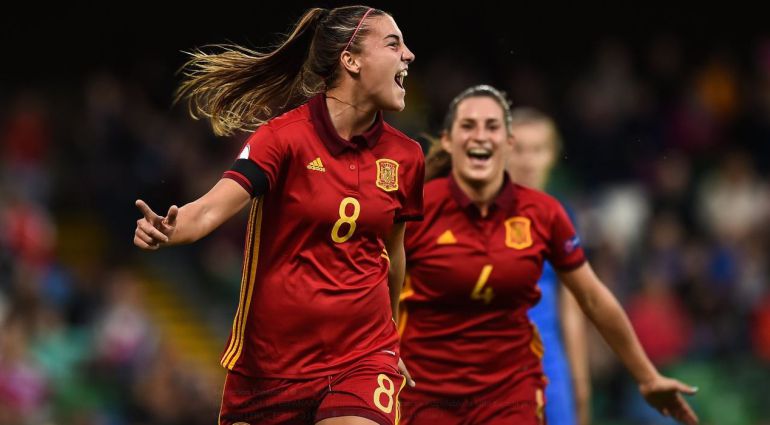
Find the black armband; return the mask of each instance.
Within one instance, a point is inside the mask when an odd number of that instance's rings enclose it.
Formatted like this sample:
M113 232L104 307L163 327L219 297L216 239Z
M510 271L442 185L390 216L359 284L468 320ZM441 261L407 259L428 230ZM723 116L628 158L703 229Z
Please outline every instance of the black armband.
M247 159L237 159L231 168L230 171L238 174L247 180L250 187L247 189L253 197L257 197L268 192L269 188L269 181L267 176L263 170L256 164L252 161Z

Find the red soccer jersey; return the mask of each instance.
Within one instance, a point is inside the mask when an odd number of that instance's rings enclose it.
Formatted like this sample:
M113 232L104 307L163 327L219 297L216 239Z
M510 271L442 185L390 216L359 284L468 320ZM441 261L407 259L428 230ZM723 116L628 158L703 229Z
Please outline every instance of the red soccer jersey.
M387 282L388 261L384 252L384 239L395 222L421 219L424 167L422 149L416 142L384 123L381 112L369 131L348 141L340 137L331 123L324 95L318 95L305 104L274 119L259 128L248 140L241 157L254 162L267 176L269 191L253 201L248 224L240 299L230 338L221 361L223 367L250 376L280 378L310 378L335 374L362 357L374 352L388 351L398 355L398 333L392 318ZM243 173L228 171L224 176L233 179L251 193L250 180Z
M425 186L425 221L407 224L405 245L408 277L404 290L400 324L402 335L401 355L418 384L415 390L445 397L464 397L496 386L504 382L542 373L540 362L542 347L534 327L527 318L527 310L538 302L540 294L537 282L541 274L544 260L548 260L558 270L574 269L586 260L570 220L559 202L544 193L511 183L506 174L503 187L491 206L488 215L482 219L477 208L463 192L452 177L433 180Z

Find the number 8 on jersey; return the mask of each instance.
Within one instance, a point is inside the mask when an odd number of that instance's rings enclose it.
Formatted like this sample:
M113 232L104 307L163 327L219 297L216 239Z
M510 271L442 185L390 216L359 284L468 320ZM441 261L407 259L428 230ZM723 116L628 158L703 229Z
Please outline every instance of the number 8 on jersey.
M360 214L360 204L357 199L350 197L346 197L341 202L339 208L339 218L335 223L332 229L331 234L332 240L336 243L343 243L350 239L355 231L356 227L356 221ZM349 225L347 233L342 236L339 235L340 229L344 223ZM353 211L352 215L347 215L347 206L353 204Z

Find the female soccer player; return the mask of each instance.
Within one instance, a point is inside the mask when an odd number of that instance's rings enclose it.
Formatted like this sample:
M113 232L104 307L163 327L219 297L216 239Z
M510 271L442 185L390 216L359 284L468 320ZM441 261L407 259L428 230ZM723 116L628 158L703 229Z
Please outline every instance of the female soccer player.
M508 103L503 94L490 86L474 86L459 94L450 105L440 143L443 154L428 154L426 176L436 178L425 185L425 221L415 225L409 224L405 241L408 277L403 292L404 305L399 324L402 335L402 356L417 380L417 386L402 395L404 424L543 424L544 380L541 363L543 348L526 312L540 297L536 283L546 259L552 264L559 278L575 296L583 310L639 383L640 391L652 406L690 425L698 420L679 392L693 394L695 389L660 375L644 353L619 303L599 280L586 261L579 240L560 203L544 193L512 183L504 170L514 143Z
M403 234L406 221L421 219L424 165L420 145L383 122L382 110L400 111L405 107L404 77L414 57L393 18L381 10L358 6L308 10L280 46L265 54L230 45L218 54L195 53L187 66L187 80L181 85L180 96L189 98L193 116L207 116L218 134L256 127L233 166L206 195L180 208L172 206L164 218L154 213L141 199L136 202L144 217L137 222L134 244L145 249L193 242L205 236L250 203L240 298L230 337L221 361L227 372L219 423L356 425L396 423L398 419L398 395L406 380L399 360L398 337L394 319L404 271Z
M545 406L545 417L549 425L588 425L590 417L590 380L588 370L586 337L584 317L575 299L565 286L559 285L556 274L547 260L543 266L543 272L537 283L541 296L539 302L527 312L529 317L539 332L544 346L543 369L548 382L545 391L547 402ZM559 134L553 119L533 108L520 107L511 111L511 128L515 141L507 167L511 179L518 184L543 191L556 161L561 144Z

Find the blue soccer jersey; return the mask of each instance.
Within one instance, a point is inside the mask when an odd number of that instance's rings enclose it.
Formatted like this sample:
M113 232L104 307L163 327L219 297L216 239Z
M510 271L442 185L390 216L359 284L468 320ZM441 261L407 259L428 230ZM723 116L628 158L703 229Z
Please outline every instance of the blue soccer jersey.
M576 425L576 414L571 372L562 339L561 327L559 319L559 284L557 276L550 263L546 262L544 266L543 273L538 283L542 295L539 303L528 311L530 319L539 330L545 350L542 360L544 372L549 381L546 390L545 416L549 425Z

